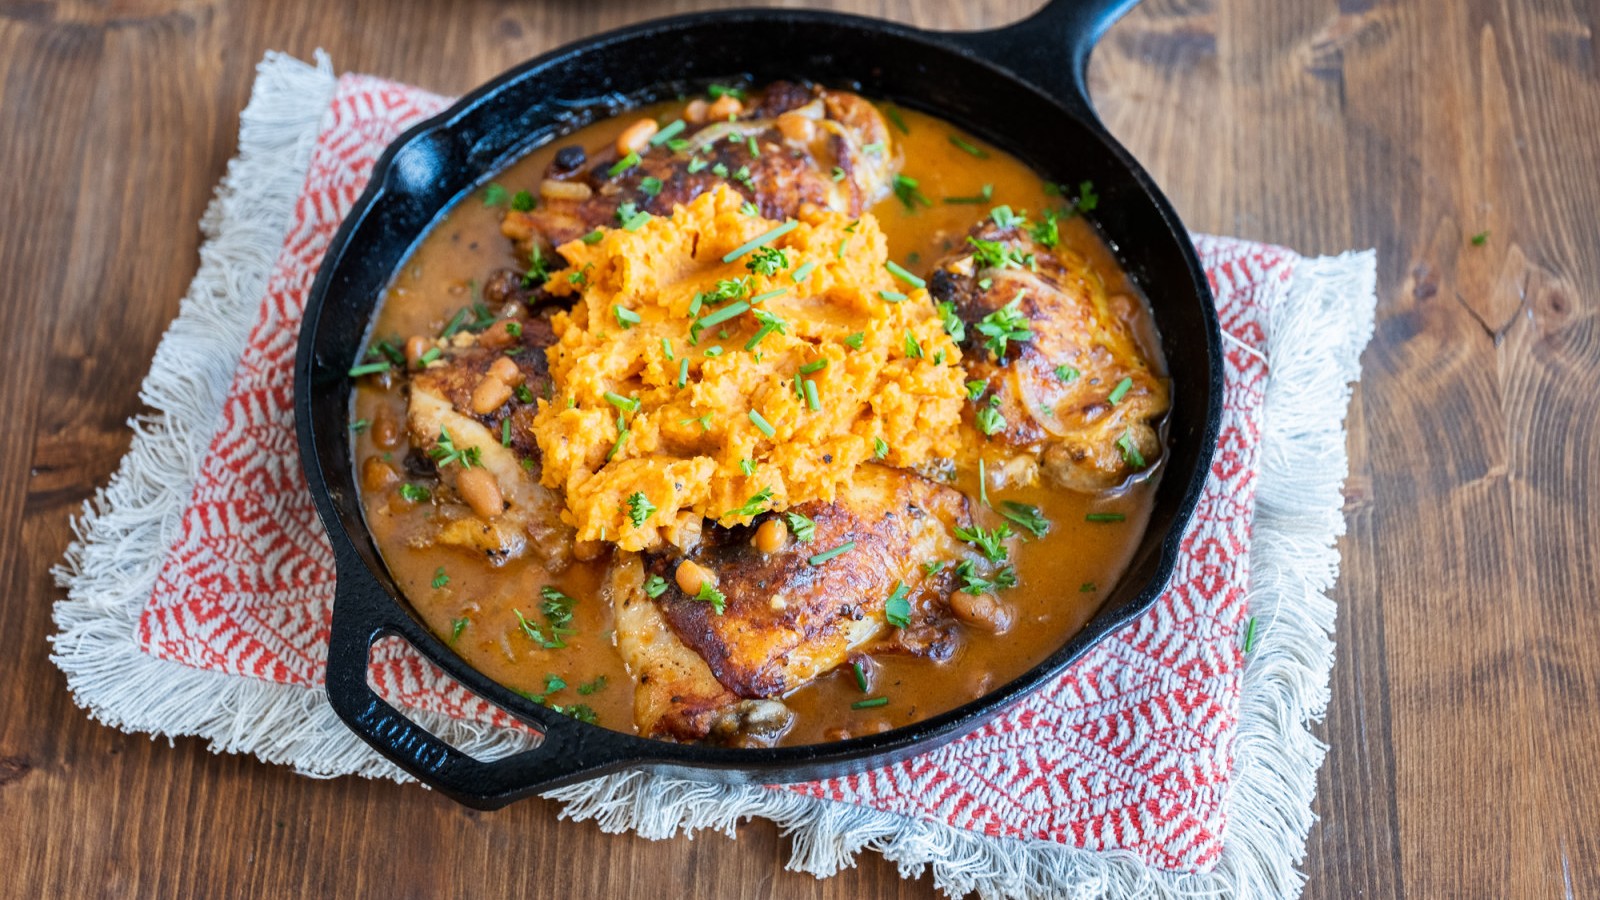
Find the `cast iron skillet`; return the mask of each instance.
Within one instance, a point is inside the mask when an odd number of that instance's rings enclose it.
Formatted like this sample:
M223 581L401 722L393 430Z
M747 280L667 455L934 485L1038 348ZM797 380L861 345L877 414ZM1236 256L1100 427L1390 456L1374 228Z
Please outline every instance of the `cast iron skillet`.
M1221 407L1220 337L1211 295L1185 229L1149 177L1100 125L1086 96L1086 65L1093 43L1135 0L1052 0L1034 17L1009 27L978 33L936 33L862 17L812 11L746 10L690 15L637 25L572 44L514 68L396 140L375 165L370 183L331 244L308 299L296 361L295 406L302 463L335 553L338 579L325 686L334 709L352 729L404 770L467 805L491 809L545 789L636 766L732 781L770 783L814 779L895 761L967 732L1055 675L1102 638L1148 608L1166 584L1211 459ZM1148 530L1125 576L1087 626L1031 671L977 700L927 720L881 734L810 746L740 749L658 742L587 725L526 700L472 669L431 633L404 601L363 524L348 429L352 385L345 373L357 360L382 291L401 262L442 210L530 148L624 108L743 74L759 85L777 79L809 79L928 111L997 143L1049 178L1072 184L1092 179L1101 198L1094 218L1120 260L1151 300L1175 388L1164 467ZM399 636L467 687L544 733L538 748L490 762L470 758L409 721L370 689L366 675L370 646L384 636Z

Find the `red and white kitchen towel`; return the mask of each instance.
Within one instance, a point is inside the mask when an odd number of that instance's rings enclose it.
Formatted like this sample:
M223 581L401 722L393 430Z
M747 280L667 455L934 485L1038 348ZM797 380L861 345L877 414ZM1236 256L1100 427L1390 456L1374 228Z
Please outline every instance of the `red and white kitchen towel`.
M1326 704L1334 609L1324 593L1336 579L1346 404L1373 321L1374 263L1371 253L1310 260L1281 248L1219 237L1195 240L1213 287L1228 347L1225 409L1219 451L1170 587L1150 612L1105 641L1063 676L976 732L917 758L857 776L773 787L728 786L629 772L552 792L569 815L659 838L708 826L729 832L742 817L771 817L794 836L791 866L827 876L871 847L914 875L932 865L936 883L954 895L1120 897L1172 893L1296 893L1316 774L1325 748L1307 730ZM334 582L332 559L299 469L291 404L292 361L302 307L323 252L387 142L449 101L414 87L268 55L241 123L240 148L205 219L200 272L153 362L142 396L156 412L134 421L135 443L109 486L90 504L58 577L69 593L56 607L55 657L78 701L99 719L127 730L208 737L216 751L248 752L312 775L404 776L339 724L320 689ZM374 653L373 682L419 722L480 757L499 756L527 745L526 733L396 641Z

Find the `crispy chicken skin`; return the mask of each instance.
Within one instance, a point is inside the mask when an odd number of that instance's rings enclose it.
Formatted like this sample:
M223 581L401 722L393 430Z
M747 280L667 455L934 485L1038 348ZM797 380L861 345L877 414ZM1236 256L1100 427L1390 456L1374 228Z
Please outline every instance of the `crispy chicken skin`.
M571 555L572 529L560 521L561 499L539 483L538 452L531 435L531 423L536 410L536 398L545 395L550 383L544 349L555 341L547 318L521 316L504 321L517 322L515 329L500 324L480 334L465 332L438 341L439 357L410 376L407 386L407 423L413 445L431 462L447 434L450 447L475 454L479 464L493 476L505 506L501 514L489 517L451 513L441 516L435 542L484 553L495 564L523 554L529 543L551 569L563 567ZM472 404L475 391L498 359L512 359L523 379L520 390L489 413L476 413ZM463 469L459 462L438 465L441 486L454 489Z
M886 635L885 604L899 581L908 588L913 630L926 630L945 620L946 601L953 584L949 565L930 576L921 567L925 561L962 559L966 551L951 529L971 524L964 494L907 472L871 465L859 469L854 486L832 503L810 502L794 509L815 522L815 538L806 544L792 539L779 551L766 555L751 545L754 531L770 512L749 526L707 529L699 546L688 556L714 574L727 603L719 616L711 604L685 596L673 577L683 555L670 552L644 554L646 574L664 578L668 588L657 600L667 623L686 646L703 658L719 682L741 698L766 698L784 695L846 661L849 654ZM948 637L895 643L902 649L918 648L927 655L948 656L955 646ZM852 541L852 550L813 566L809 558Z
M807 203L857 216L889 192L899 161L887 124L872 103L855 94L780 82L770 85L757 102L734 117L686 127L670 145L665 142L640 150L638 164L612 175L620 156L614 146L588 157L578 146L563 148L544 175L548 181L583 186L590 192L586 199L540 196L532 210L506 212L501 229L523 256L548 256L553 248L602 226L616 227L623 204L661 217L719 184L730 184L771 219L791 218Z
M1045 246L1022 224L1000 225L989 219L973 229L964 250L938 263L928 283L934 300L951 303L965 327L964 359L974 400L962 412L969 452L985 457L992 472L1009 481L1028 483L1041 475L1062 486L1090 492L1113 489L1157 460L1161 446L1157 425L1169 406L1167 380L1152 369L1126 323L1136 318L1135 299L1108 295L1101 278L1083 257L1063 247ZM1004 353L997 356L992 336L983 332L986 316L991 326L1018 321L1030 335L1005 341ZM1130 381L1113 403L1123 379Z
M756 743L771 743L788 728L793 716L781 702L770 700L743 700L718 682L703 658L683 644L668 624L661 610L643 590L645 575L641 559L636 553L617 557L609 571L605 591L612 603L617 647L635 680L635 722L642 736L690 741L711 736L726 739L738 736Z

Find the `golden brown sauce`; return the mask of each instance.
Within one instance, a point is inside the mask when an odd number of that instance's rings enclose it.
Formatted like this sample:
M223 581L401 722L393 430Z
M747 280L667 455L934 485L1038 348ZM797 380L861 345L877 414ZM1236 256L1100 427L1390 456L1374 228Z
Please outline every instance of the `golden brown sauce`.
M987 492L992 505L1009 499L1038 506L1053 525L1045 539L1024 541L1013 552L1019 586L1003 593L1015 616L1011 628L1001 636L963 628L961 648L948 663L887 654L864 661L871 692L863 694L851 666L844 666L784 698L797 715L784 744L801 744L871 733L914 722L977 698L1028 670L1080 630L1124 571L1148 521L1156 478L1152 474L1116 495L1089 495L1045 487ZM612 643L612 611L599 592L606 560L574 564L555 577L530 557L492 567L478 554L437 547L417 550L407 544L428 530L432 505L399 503L387 489L362 492L368 524L393 576L424 621L473 667L506 686L535 696L545 693L553 675L567 686L548 695L551 704L587 704L605 727L633 732L632 681ZM908 209L893 195L872 209L888 238L890 255L920 275L960 242L972 224L998 204L1034 212L1062 204L1023 163L931 116L900 109L910 133L900 135L907 174L934 205ZM474 296L476 282L498 268L519 266L509 243L500 233L501 208L484 205L481 193L469 196L439 220L396 274L373 328L374 336L437 334ZM531 153L496 177L507 190L535 189L558 147L580 144L593 155L641 114L676 119L679 104L659 104L590 126ZM378 456L399 464L409 450L404 437L405 405L401 391L364 378L355 395L354 419L400 423L398 444L384 448L374 441L379 428L365 428L355 438L355 460ZM567 648L545 650L523 636L516 613L540 624L540 588L552 584L577 601ZM1062 245L1087 257L1112 293L1138 294L1088 221L1076 216L1061 222ZM1161 370L1159 349L1148 319L1134 324L1148 358ZM958 484L980 507L977 472L965 472ZM1123 522L1088 522L1085 515L1100 512L1122 513ZM856 710L851 705L869 696L889 698L885 706ZM987 155L978 158L948 139L954 133ZM945 203L944 198L980 197L988 185L988 198L979 203ZM578 690L604 677L604 686L585 694Z

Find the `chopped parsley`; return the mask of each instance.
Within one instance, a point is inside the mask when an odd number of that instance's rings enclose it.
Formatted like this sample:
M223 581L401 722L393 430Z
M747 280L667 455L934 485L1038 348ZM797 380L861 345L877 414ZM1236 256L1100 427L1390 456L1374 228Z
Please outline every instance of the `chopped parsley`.
M701 602L709 603L717 615L724 614L726 606L726 595L713 585L710 580L702 581L700 589L691 599Z
M1015 501L1006 500L1001 502L1000 514L1038 538L1042 538L1048 533L1051 522L1043 516L1041 510L1037 507Z
M760 247L750 254L750 258L746 262L746 268L753 273L768 276L774 276L780 271L788 269L790 265L788 257L783 250L771 247Z
M958 527L953 530L956 538L976 546L990 562L998 563L1005 561L1008 552L1003 542L1012 537L1013 533L1007 524L1003 523L996 528L987 530L979 526L969 528Z
M485 187L483 205L487 207L500 205L506 202L508 194L505 188L497 182L491 182Z
M1069 383L1080 377L1080 373L1076 368L1066 365L1060 365L1055 368L1054 373L1061 381Z
M449 584L450 579L444 567L439 565L435 572L430 585L435 589L440 589Z
M746 99L746 90L735 86L726 86L719 84L710 84L707 89L708 95L714 99L719 99L724 96L731 96L736 99L741 100Z
M905 333L903 344L903 350L906 357L915 359L924 357L923 349L913 332L908 329Z
M457 641L469 623L469 619L464 617L453 620L450 641L452 644Z
M535 200L532 194L526 190L520 190L512 198L510 206L513 210L521 212L527 212L532 210L535 205Z
M579 694L587 696L595 693L605 688L607 684L607 680L606 676L602 674L589 682L578 685L576 689Z
M1020 303L1024 295L1020 290L1017 295L1006 305L986 315L974 328L984 338L983 343L997 359L1004 359L1010 342L1030 341L1033 337L1028 318L1020 310Z
M772 499L772 490L768 486L750 497L743 506L725 512L720 518L741 517L751 517L759 514L765 510Z
M1020 250L1001 241L993 241L969 236L965 239L974 249L973 258L979 269L1007 268L1033 268L1035 261L1032 254L1024 254Z
M897 580L894 588L885 605L885 616L888 623L898 628L904 628L909 626L911 609L908 599L909 590L902 580Z
M1024 216L1015 212L1007 205L1000 205L991 209L990 216L995 225L1003 229L1007 229L1026 224L1026 220Z
M1039 222L1029 226L1029 232L1036 242L1048 248L1054 248L1058 246L1060 241L1059 224L1059 213L1053 210L1047 210L1043 215L1043 219Z
M809 543L815 539L816 522L800 512L792 512L783 513L791 532L800 543Z
M363 433L370 428L371 424L370 420L363 418L352 422L349 426L350 431L357 434Z
M1473 246L1484 246L1487 242L1490 232L1486 230L1471 236L1470 241Z
M413 503L425 502L431 499L431 493L427 488L409 482L400 484L398 491L402 498Z
M657 511L657 507L651 503L642 491L636 491L627 498L629 520L637 528L643 527L645 521Z
M1124 434L1116 440L1116 446L1121 450L1125 462L1134 469L1143 469L1146 465L1146 461L1132 435L1130 430L1125 430Z
M980 431L986 436L991 436L1003 430L1007 423L1004 417L995 405L993 403L980 408L975 414L975 423Z

